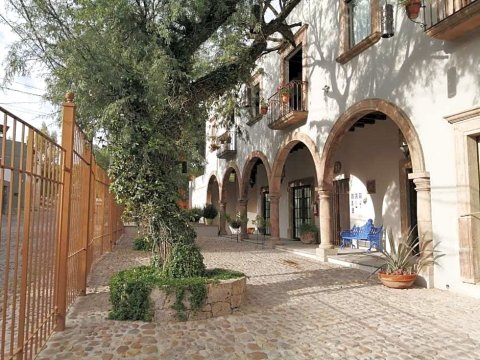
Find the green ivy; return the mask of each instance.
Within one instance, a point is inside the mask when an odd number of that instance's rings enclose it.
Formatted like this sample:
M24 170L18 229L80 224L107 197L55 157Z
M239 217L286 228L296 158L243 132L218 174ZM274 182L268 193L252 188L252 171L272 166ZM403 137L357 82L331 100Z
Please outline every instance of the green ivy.
M147 251L151 250L151 246L146 237L138 237L140 238L136 238L133 243L133 250L142 251Z
M179 243L173 247L165 263L164 270L167 277L177 278L200 277L204 275L205 270L205 266L203 262L203 257L198 247L193 244L183 244Z
M110 301L113 306L108 318L116 320L137 320L150 321L153 314L152 305L150 302L150 294L155 282L155 280L159 273L158 269L148 266L141 266L141 267L125 270L113 275L110 281Z

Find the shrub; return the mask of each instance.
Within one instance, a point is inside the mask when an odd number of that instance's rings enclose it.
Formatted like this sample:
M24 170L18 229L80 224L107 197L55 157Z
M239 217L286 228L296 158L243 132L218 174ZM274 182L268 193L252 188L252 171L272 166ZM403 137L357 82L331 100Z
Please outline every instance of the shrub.
M146 266L125 270L113 275L110 281L110 300L112 307L109 316L110 319L119 320L137 320L150 321L153 314L150 301L150 294L155 282L155 279L158 275L158 270L152 267Z
M151 250L151 245L146 237L138 237L140 238L136 238L133 243L133 250L138 250L147 251Z
M195 222L199 222L200 219L203 215L203 209L196 207L194 207L190 209L185 210L190 221Z
M176 244L172 249L164 265L164 270L167 277L177 278L200 277L204 275L205 270L205 266L203 261L203 257L198 247L192 244Z
M202 214L203 212L203 217L207 219L213 219L218 215L218 211L213 204L207 204L203 209Z
M305 223L301 225L299 229L301 235L305 233L318 233L319 229L318 228L315 224Z

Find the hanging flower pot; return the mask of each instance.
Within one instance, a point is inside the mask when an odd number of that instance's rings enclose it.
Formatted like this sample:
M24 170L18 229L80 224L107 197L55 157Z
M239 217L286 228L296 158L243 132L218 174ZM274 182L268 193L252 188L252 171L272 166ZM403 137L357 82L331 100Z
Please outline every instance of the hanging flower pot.
M289 94L281 94L281 99L283 103L288 103L289 101Z
M263 115L267 114L268 110L268 106L266 104L265 106L261 106L260 109L261 114Z
M407 15L409 19L414 20L418 18L422 4L421 0L410 0L405 2L405 8Z

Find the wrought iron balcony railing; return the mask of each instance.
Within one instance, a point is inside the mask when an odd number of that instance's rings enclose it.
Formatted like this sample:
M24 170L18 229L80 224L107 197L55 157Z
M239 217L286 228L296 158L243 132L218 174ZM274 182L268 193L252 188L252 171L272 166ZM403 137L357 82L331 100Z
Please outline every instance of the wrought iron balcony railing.
M217 151L217 158L223 159L227 159L232 158L236 155L237 150L236 147L236 135L234 130L229 130L231 131L227 131L218 137L218 144L219 148Z
M475 29L480 27L480 0L430 0L424 2L425 6L424 18L426 35L443 40L453 40Z
M298 126L306 120L308 115L307 104L307 99L308 83L303 81L293 80L284 87L289 89L287 96L283 96L280 91L276 93L268 99L269 107L267 117L268 121L268 125L271 129L280 130L296 126Z

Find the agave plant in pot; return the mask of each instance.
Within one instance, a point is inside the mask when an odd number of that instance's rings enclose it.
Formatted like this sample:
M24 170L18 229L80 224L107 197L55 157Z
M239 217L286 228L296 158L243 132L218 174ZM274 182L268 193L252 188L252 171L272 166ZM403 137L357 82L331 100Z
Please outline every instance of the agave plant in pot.
M438 259L443 256L436 248L438 245L433 246L433 240L428 240L420 241L416 235L415 227L407 233L401 236L397 242L394 239L390 228L388 234L389 248L381 250L385 258L385 262L379 269L378 276L383 285L392 288L403 289L410 288L414 283L419 273L425 268L436 264Z

